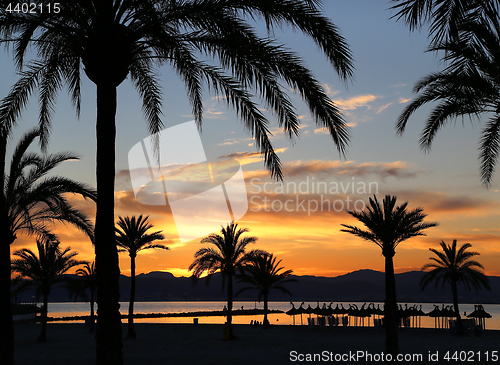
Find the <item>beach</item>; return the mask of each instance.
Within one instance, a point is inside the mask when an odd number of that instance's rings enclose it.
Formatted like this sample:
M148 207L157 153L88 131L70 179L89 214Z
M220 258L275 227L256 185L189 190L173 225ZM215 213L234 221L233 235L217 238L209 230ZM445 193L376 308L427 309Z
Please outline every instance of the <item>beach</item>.
M385 331L374 328L340 327L336 328L281 325L273 326L267 330L249 325L234 325L234 332L238 339L230 341L223 340L223 324L164 324L136 323L137 340L123 339L124 365L187 364L233 364L242 365L328 362L333 363L381 363L384 351ZM481 337L476 337L473 332L467 337L451 336L447 330L436 331L428 328L402 328L399 332L400 353L406 356L404 363L437 364L478 363L497 364L500 360L492 361L493 351L500 351L500 331L490 330L483 331ZM61 364L76 365L86 365L95 363L95 338L93 333L89 333L83 323L49 323L47 330L48 343L37 343L36 339L40 330L40 325L32 324L15 324L15 365L57 365ZM126 335L126 324L123 323L123 334ZM444 360L447 353L451 360ZM455 354L457 361L451 359Z

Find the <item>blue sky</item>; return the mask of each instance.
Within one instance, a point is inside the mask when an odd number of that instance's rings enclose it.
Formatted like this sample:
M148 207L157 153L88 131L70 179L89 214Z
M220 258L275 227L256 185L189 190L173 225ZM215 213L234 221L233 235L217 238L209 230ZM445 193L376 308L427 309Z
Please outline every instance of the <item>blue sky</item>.
M378 196L393 194L410 203L410 207L423 206L431 221L440 221L440 227L428 232L428 237L401 243L395 263L399 271L419 269L430 255L427 249L438 245L442 238L449 243L456 237L459 243L470 242L479 253L488 273L500 275L500 250L498 228L500 200L497 190L500 177L495 176L490 192L481 185L478 171L477 146L482 122L457 121L443 128L435 139L432 152L425 154L420 151L418 138L429 109L425 107L414 114L403 137L397 137L394 128L396 118L413 95L412 88L418 79L443 67L435 53L425 53L428 43L426 31L410 33L406 26L391 19L390 3L386 1L337 1L327 0L323 11L339 28L350 47L354 60L355 71L353 81L343 84L315 45L306 37L290 29L276 30L278 39L300 54L344 114L346 120L352 127L352 140L345 159L340 159L332 139L315 126L305 105L298 95L290 94L302 120L301 137L292 145L279 130L276 122L272 120L273 141L284 164L285 182L298 182L313 178L327 182L378 182ZM240 222L259 238L259 247L279 254L287 265L299 274L335 275L361 268L383 269L383 261L376 246L339 232L340 223L356 223L344 212L317 213L305 216L298 213L266 212L249 212ZM168 232L166 242L173 250L167 252L146 254L143 260L144 271L159 269L185 275L193 255L200 243L180 244L172 230L172 219L146 206L130 205L130 182L127 178L127 155L130 148L148 135L138 94L127 79L118 89L116 168L117 174L117 214L150 214L155 226ZM51 152L71 150L83 156L80 162L65 163L56 172L95 186L95 86L84 77L81 118L76 119L65 90L59 96L49 148ZM205 115L202 138L207 157L212 158L237 153L245 157L241 160L250 198L256 192L249 183L251 178L259 178L261 184L270 181L261 160L252 154L256 150L235 113L207 92L204 97ZM183 84L169 67L159 69L164 95L163 113L165 128L193 119ZM5 96L16 78L10 53L2 52L0 58L2 69L1 96ZM37 100L35 96L16 129L12 141L37 122ZM71 235L67 240L86 257L91 258L91 249L76 236ZM370 194L356 194L354 198L367 201ZM122 272L127 273L127 262L123 263ZM282 199L282 195L275 193L273 198ZM23 239L18 245L31 243Z

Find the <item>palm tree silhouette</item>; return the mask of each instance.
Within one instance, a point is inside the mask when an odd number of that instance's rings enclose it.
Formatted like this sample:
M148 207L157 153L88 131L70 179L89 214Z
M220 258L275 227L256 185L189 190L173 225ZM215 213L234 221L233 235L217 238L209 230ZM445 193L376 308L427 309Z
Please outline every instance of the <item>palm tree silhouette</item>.
M0 171L0 236L3 240L0 246L1 252L0 277L2 309L0 313L0 342L1 350L0 357L8 363L13 359L13 327L10 297L10 284L11 272L10 245L15 242L18 234L22 233L39 237L47 234L47 223L56 222L68 222L92 237L93 233L93 227L86 215L74 208L67 200L65 194L70 193L96 200L96 193L88 186L63 177L56 176L46 177L48 173L63 162L78 159L76 155L69 152L43 155L27 151L34 141L40 137L40 130L34 129L25 134L18 143L12 155L9 172L5 168L5 161L0 160L4 167Z
M136 267L135 260L139 251L150 249L163 249L168 250L169 248L163 245L151 243L157 240L165 239L160 230L151 234L146 232L154 226L148 222L149 216L143 217L141 214L137 219L135 216L129 217L119 217L116 230L116 242L119 248L118 252L128 252L131 259L131 291L129 303L128 326L128 332L127 337L136 338L136 333L133 324L133 312L135 297L135 271Z
M348 128L339 110L330 99L319 82L296 53L290 51L273 36L275 28L288 25L310 37L318 46L343 81L351 79L353 71L351 54L345 41L334 24L320 12L320 0L280 1L276 0L258 1L170 1L77 0L60 4L59 11L36 14L0 11L0 37L14 49L14 59L21 76L0 106L0 118L8 129L12 127L35 89L40 89L40 125L42 132L42 146L46 145L57 92L66 83L78 115L80 111L81 66L87 76L97 86L96 151L96 182L100 198L97 206L95 237L96 265L100 268L98 273L99 321L96 350L98 364L119 364L123 363L119 298L119 268L117 248L110 243L114 241L114 195L117 88L129 75L142 100L149 131L154 134L162 129L161 112L161 90L156 69L165 64L171 65L185 84L195 120L201 131L203 110L202 93L205 86L222 96L224 101L236 110L264 156L265 164L275 178L282 179L281 164L270 139L269 123L252 96L260 98L291 140L299 133L300 120L286 92L290 89L297 91L308 106L317 124L328 130L340 154L344 154L349 140ZM269 35L261 37L249 21L264 19ZM28 47L36 49L37 58L26 64L25 57Z
M219 271L223 274L223 289L227 277L227 292L228 296L227 307L227 322L229 326L229 338L233 338L232 326L233 288L233 277L238 269L245 265L250 263L253 258L258 255L265 254L265 251L254 249L246 253L246 246L257 241L257 237L250 236L244 237L240 237L250 229L246 228L237 229L238 225L233 222L220 230L222 235L216 234L211 234L201 240L201 243L208 243L214 245L215 248L210 247L202 248L195 253L195 259L188 269L193 271L192 278L200 278L205 271L208 275L207 286L211 275Z
M459 118L468 117L471 121L485 114L490 118L483 128L479 144L481 181L489 188L500 152L500 98L497 91L500 86L497 67L500 60L500 27L498 15L495 11L495 21L488 22L472 21L460 22L457 29L458 35L447 40L443 40L430 47L431 51L442 51L443 59L448 66L441 71L432 73L418 81L414 87L414 91L417 95L406 107L398 118L396 128L399 135L403 134L409 119L419 108L428 103L435 103L425 123L420 140L421 148L425 151L430 151L436 133L446 124ZM478 5L484 2L473 2ZM490 4L487 0L484 4Z
M38 338L38 342L46 342L48 299L51 289L54 285L69 280L63 274L73 267L86 262L73 259L79 253L72 250L68 247L63 250L59 247L60 243L54 234L46 234L45 237L36 240L38 255L33 252L29 249L23 249L15 251L13 255L19 258L12 260L12 270L19 274L17 280L21 282L18 291L34 285L37 289L37 293L43 295L42 320L42 325L40 334Z
M95 262L89 263L85 261L83 268L76 269L76 273L79 277L78 279L74 279L69 282L68 286L68 290L70 298L75 297L75 302L78 296L79 296L85 300L89 299L90 305L90 324L89 333L94 331L95 314L94 313L94 304L96 299L97 281L97 277L95 265ZM87 296L86 291L88 289L90 293L90 298Z
M363 230L354 226L342 224L346 229L341 229L342 232L346 232L375 243L382 249L382 254L385 259L385 310L384 323L386 330L386 352L395 356L399 353L397 330L397 302L393 259L396 247L402 242L412 237L425 235L422 231L438 225L434 222L423 222L427 215L423 213L423 209L419 208L409 211L407 209L408 201L396 207L397 196L386 195L383 201L383 207L381 207L376 197L370 198L366 211L356 211L348 210L348 213L364 224L367 230Z
M250 285L239 290L235 295L236 296L245 290L255 289L259 291L259 303L263 297L264 307L264 315L263 328L269 328L268 313L268 298L269 292L273 289L279 290L282 292L291 296L291 292L285 287L282 285L291 282L298 282L298 280L289 278L293 271L291 270L281 271L285 268L279 266L282 260L276 262L277 258L272 255L274 254L262 254L255 257L246 265L241 268L241 273L236 276L238 283L245 283Z
M484 269L480 263L470 258L481 255L477 252L466 251L473 246L469 243L464 243L457 251L457 240L453 240L452 244L448 245L443 241L440 243L442 251L431 248L428 249L438 257L430 257L433 262L425 264L422 268L422 270L432 269L425 273L420 282L421 289L424 290L427 285L434 281L436 288L441 282L444 289L445 284L449 284L452 290L454 311L456 315L459 332L463 332L463 328L458 303L458 283L462 283L469 290L473 287L477 291L483 287L491 291L487 277L478 269Z
M395 4L389 9L398 11L392 18L402 21L408 25L411 31L417 30L421 30L424 24L430 23L429 30L429 37L431 41L431 45L435 45L447 40L455 40L465 36L463 26L466 23L476 23L483 22L495 24L499 22L496 1L492 0L476 1L472 0L392 0ZM474 36L474 33L468 33L467 36Z

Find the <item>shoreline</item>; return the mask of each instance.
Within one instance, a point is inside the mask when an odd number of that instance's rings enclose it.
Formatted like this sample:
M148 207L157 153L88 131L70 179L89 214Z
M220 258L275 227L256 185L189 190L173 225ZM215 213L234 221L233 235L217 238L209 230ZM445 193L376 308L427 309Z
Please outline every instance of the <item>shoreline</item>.
M134 313L134 319L154 318L187 317L206 317L213 316L218 317L227 315L227 311L195 311L193 312L167 313ZM264 309L251 309L243 310L240 309L231 311L233 316L258 315L264 315ZM90 315L85 315L83 316L75 316L53 317L48 317L47 320L49 322L70 321L90 319ZM268 310L268 314L285 313L283 310ZM129 315L125 314L121 314L121 319L127 319ZM97 319L97 312L94 317ZM40 321L38 317L36 321Z

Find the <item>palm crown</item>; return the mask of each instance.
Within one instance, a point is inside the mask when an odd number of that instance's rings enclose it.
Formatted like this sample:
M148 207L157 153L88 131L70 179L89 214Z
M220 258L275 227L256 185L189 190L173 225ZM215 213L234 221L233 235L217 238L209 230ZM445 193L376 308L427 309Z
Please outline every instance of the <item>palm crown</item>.
M13 255L19 258L12 260L12 270L20 275L21 278L28 279L23 282L23 286L33 285L37 287L37 292L44 295L50 293L50 290L53 285L66 280L62 275L73 267L84 263L85 262L73 259L79 253L72 250L68 247L62 250L59 242L54 236L50 235L36 240L38 255L29 249L23 249L15 251Z
M423 213L423 209L419 208L409 211L407 209L408 201L396 207L397 197L386 195L383 201L383 206L381 207L376 197L369 199L370 206L366 206L366 211L349 211L347 212L364 224L367 230L364 230L354 226L343 224L341 225L346 228L340 231L349 233L375 243L382 249L384 256L388 255L392 257L394 255L395 249L400 243L412 237L424 235L423 230L437 225L437 223L431 222L422 222L427 215Z
M292 274L293 270L289 270L281 271L285 269L279 266L282 260L277 261L277 258L270 254L263 254L256 257L248 264L242 268L242 273L236 277L242 283L250 284L251 285L241 289L235 295L247 290L254 289L259 290L259 302L263 295L267 295L273 289L279 290L286 294L291 295L291 293L283 284L291 282L296 282L299 280L287 278Z
M414 93L418 94L406 107L398 118L396 127L399 134L403 133L410 117L423 105L437 102L429 114L420 138L420 144L423 150L428 151L438 131L449 122L465 116L472 120L486 113L490 118L483 128L479 146L481 179L484 184L490 186L500 151L500 93L500 74L497 66L500 61L500 27L497 15L497 23L490 24L471 21L461 23L459 30L463 33L460 37L442 41L431 47L431 51L443 51L443 59L447 65L444 70L430 74L418 81L414 87Z
M487 277L479 270L484 268L480 263L475 260L471 259L480 253L466 250L473 246L469 243L463 244L457 251L457 240L453 240L453 244L447 245L443 240L440 244L442 252L432 248L428 249L438 257L431 257L432 262L423 266L422 270L432 269L422 277L420 284L423 290L430 282L435 281L436 288L441 282L443 287L445 284L449 284L453 282L458 283L462 283L469 291L472 287L478 291L482 286L489 290L490 288Z
M335 25L318 10L318 1L294 1L278 2L265 0L143 1L108 0L104 1L80 0L62 3L59 12L45 12L41 14L7 12L3 6L0 10L0 36L7 45L13 44L15 61L22 75L0 108L0 115L6 126L10 128L27 102L29 96L37 86L40 90L40 123L44 145L50 128L52 112L57 92L64 84L68 86L76 112L80 111L81 65L90 80L97 84L119 85L128 75L141 96L149 131L154 134L162 128L161 115L162 98L156 68L165 64L172 66L185 84L195 120L201 130L203 109L202 94L205 86L218 93L230 106L234 107L255 139L257 147L263 152L266 164L274 177L281 178L280 161L272 146L267 119L259 110L252 94L260 96L270 112L274 113L289 138L298 135L300 121L282 83L286 83L300 94L308 106L318 125L327 128L340 152L344 154L349 138L348 129L340 113L298 55L288 50L273 38L260 36L248 20L261 18L271 34L274 27L287 24L309 36L324 53L342 79L347 81L352 75L352 63L350 51ZM29 45L34 45L38 51L38 59L26 64L24 58Z
M248 231L247 227L238 229L238 224L232 223L226 227L222 227L221 234L211 234L201 240L201 243L209 243L215 246L215 248L211 247L202 248L195 253L195 261L190 265L189 270L193 270L193 277L199 278L205 271L209 276L219 271L226 276L231 276L235 275L237 269L251 262L252 258L259 254L264 254L265 252L261 250L253 250L246 253L246 246L257 241L256 237L249 236L245 237L240 236Z
M47 231L47 222L53 222L57 221L68 222L74 225L92 238L93 232L92 226L86 215L76 209L67 201L65 194L70 193L77 194L96 201L96 192L86 185L63 177L54 176L46 177L49 172L64 161L79 159L75 154L68 152L46 155L26 152L29 147L40 134L39 130L32 130L24 135L16 147L12 157L9 173L5 175L3 197L5 224L10 235L11 244L16 237L16 232L23 231L29 234L44 235Z
M118 227L116 227L116 239L117 245L121 248L119 251L124 252L124 251L128 252L130 257L135 258L138 252L148 249L154 249L159 248L168 250L168 247L160 244L154 244L151 242L158 240L163 240L164 237L160 230L152 233L145 233L154 226L148 222L149 216L140 215L137 219L135 216L129 217L120 217L117 223Z
M96 277L96 273L95 262L86 262L83 267L76 270L76 274L82 278L84 282L84 285L90 289L92 291L96 289L97 284Z
M446 40L450 40L457 39L464 36L464 31L461 27L464 23L473 22L477 23L481 22L493 24L498 24L498 13L496 0L391 0L395 4L390 9L398 11L393 17L406 23L412 31L418 29L420 30L424 24L430 23L429 30L429 35L431 39L431 44L436 44ZM467 36L474 36L473 33L468 33Z

